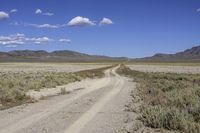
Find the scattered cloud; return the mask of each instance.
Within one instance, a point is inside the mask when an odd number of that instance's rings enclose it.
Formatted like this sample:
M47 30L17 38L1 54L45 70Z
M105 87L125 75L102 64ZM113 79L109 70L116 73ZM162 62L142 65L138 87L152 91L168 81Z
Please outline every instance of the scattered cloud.
M18 34L14 34L7 36L0 36L0 45L2 45L6 47L16 47L23 44L49 44L49 43L54 41L56 42L67 43L71 43L71 40L69 39L61 39L55 40L48 37L35 37L31 38L27 37L23 34L17 33Z
M36 9L35 14L42 14L42 10L40 9Z
M19 22L15 21L13 22L11 22L10 25L19 26L21 24Z
M59 39L59 42L67 43L71 43L71 40L69 39Z
M21 25L24 26L29 26L37 28L42 28L51 29L55 29L65 27L68 25L66 24L46 24L48 23L44 24L36 24L24 23L20 22L20 23L16 21L12 22L11 21L10 25L17 26Z
M91 26L96 24L88 18L80 17L82 16L78 16L69 21L67 25L70 26Z
M34 42L32 43L39 44L47 44L51 41L52 41L54 40L47 37L42 37L40 38L30 38L29 40Z
M45 12L47 13L43 13L43 15L49 16L53 16L54 14L55 13Z
M0 36L0 45L4 45L8 47L11 46L16 45L20 45L25 43L25 35L23 34L16 33L18 34L7 36Z
M53 39L49 39L48 37L42 37L40 38L31 38L32 41L36 44L46 44L50 42L51 41L53 41Z
M110 19L108 18L104 18L100 21L100 25L109 25L113 24L113 21Z
M59 25L55 25L47 24L43 24L41 25L37 25L38 28L59 28L61 26Z
M49 16L53 16L55 14L50 12L44 12L44 14L42 10L38 8L37 10L36 8L35 14L37 15L41 14L39 15Z
M60 28L66 26L64 24L62 25L56 24L58 25L44 24L39 25L41 24L25 24L25 26L30 26L38 28L46 28L53 29Z
M10 13L14 13L18 11L17 9L14 9L10 10Z
M200 8L199 8L195 11L200 12Z
M5 20L9 18L9 14L5 12L1 11L0 12L0 20Z
M0 44L5 46L7 47L11 47L21 45L27 43L42 44L46 44L50 42L51 41L53 40L48 38L49 37L34 38L28 38L23 34L17 33L17 34L6 36L0 36Z

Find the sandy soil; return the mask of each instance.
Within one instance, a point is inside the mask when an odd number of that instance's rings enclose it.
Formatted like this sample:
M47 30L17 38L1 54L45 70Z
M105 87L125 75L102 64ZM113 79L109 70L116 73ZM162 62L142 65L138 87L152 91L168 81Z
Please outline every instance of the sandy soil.
M83 70L94 69L104 67L109 65L101 64L81 63L77 63L73 64L67 63L0 63L0 68L1 72L22 72L20 71L27 72L74 72Z
M130 100L130 91L134 86L129 82L127 78L122 77L118 75L115 71L117 68L107 70L104 78L99 79L87 80L80 82L73 83L70 85L64 87L72 92L69 94L52 97L35 103L23 105L5 110L0 111L0 133L114 133L122 128L128 112L124 111L124 107L126 103ZM37 96L41 94L33 94L32 97Z
M64 89L66 93L70 93L74 91L80 90L86 88L90 88L96 86L98 84L100 86L104 85L107 81L106 80L108 79L108 81L111 80L107 78L103 78L101 79L84 79L84 80L71 83L70 83L66 85L58 86L55 88L48 88L40 89L40 91L31 90L26 93L26 95L33 99L34 100L38 101L39 100L43 98L48 97L59 95L62 93L62 89Z
M133 70L141 71L146 72L166 72L181 73L194 73L192 74L200 73L200 66L165 66L159 65L161 66L157 65L126 65Z

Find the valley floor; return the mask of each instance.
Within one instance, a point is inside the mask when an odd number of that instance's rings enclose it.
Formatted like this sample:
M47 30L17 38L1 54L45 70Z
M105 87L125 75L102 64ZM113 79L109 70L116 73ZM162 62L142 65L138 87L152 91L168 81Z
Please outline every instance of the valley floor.
M200 129L199 118L199 109L200 97L199 92L200 82L200 78L199 74L188 74L188 72L165 73L169 71L155 72L141 72L133 70L123 65L119 65L114 67L109 67L94 71L101 75L103 69L106 76L92 79L87 78L81 81L73 82L67 85L64 85L66 92L63 92L63 95L55 96L54 94L60 91L63 86L57 88L44 90L28 92L32 98L36 98L40 102L32 103L28 103L0 111L0 133L156 133L178 133L182 132L191 133L199 133ZM41 97L46 93L48 97ZM52 93L54 95L48 95Z
M46 133L44 132L52 133L114 133L122 128L128 112L124 111L124 107L130 99L130 89L135 85L127 80L129 79L120 76L115 72L118 67L106 70L106 76L97 80L93 81L92 80L88 86L82 81L82 86L80 85L69 94L63 95L57 97L53 97L42 100L39 102L30 104L26 104L16 107L5 110L0 111L0 133Z

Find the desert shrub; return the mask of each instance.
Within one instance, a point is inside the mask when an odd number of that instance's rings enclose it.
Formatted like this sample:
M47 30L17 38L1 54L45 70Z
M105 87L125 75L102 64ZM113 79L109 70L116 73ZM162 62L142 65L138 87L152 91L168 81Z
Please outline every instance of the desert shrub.
M143 121L145 125L154 128L165 128L169 130L177 130L189 133L199 133L200 129L200 125L197 123L195 123L193 117L190 116L187 112L181 111L175 108L171 108L158 106L154 106L145 110L142 114L141 120Z
M14 88L13 91L14 99L20 101L24 99L26 95L25 96L25 91L20 89L21 88Z
M123 65L117 72L120 74L125 75L131 77L134 81L138 83L137 87L138 91L138 94L143 101L143 103L140 108L141 117L140 118L145 125L149 127L156 128L164 128L170 130L175 130L180 132L191 133L200 133L200 74L178 74L174 73L150 72L140 72L131 70Z
M13 102L15 97L13 94L13 93L10 89L4 88L3 90L2 88L1 102L3 104L11 102Z
M61 92L60 93L64 95L65 93L66 95L66 89L65 88L61 88Z
M154 106L149 108L144 111L143 110L142 117L142 121L148 126L155 128L161 128L163 127L167 129L179 129L179 130L183 129L186 123L186 121L187 117L183 113L178 110L174 108L166 108L159 106Z
M69 94L70 92L71 91L66 91L66 89L64 88L59 89L61 90L60 94L65 95L65 94Z
M0 103L4 106L8 106L11 104L13 105L23 103L27 98L24 94L29 90L36 90L38 91L43 88L48 88L57 87L55 86L71 83L69 82L79 81L85 78L101 77L105 75L103 71L113 66L109 66L109 67L100 68L98 69L88 70L77 72L72 73L62 72L38 72L34 73L32 72L26 73L22 71L23 72L0 72Z

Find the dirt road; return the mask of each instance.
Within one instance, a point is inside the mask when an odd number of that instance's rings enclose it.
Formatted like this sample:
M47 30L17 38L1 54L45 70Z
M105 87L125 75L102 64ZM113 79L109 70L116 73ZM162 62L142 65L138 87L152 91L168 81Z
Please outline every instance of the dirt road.
M106 77L96 80L92 80L89 82L87 81L79 83L79 88L74 89L70 94L57 96L49 98L40 101L36 103L31 104L23 105L6 110L0 111L0 133L114 133L121 129L127 114L124 110L124 105L128 103L130 90L132 86L128 79L120 76L116 72L117 67L110 69L105 72ZM73 84L76 86L77 82Z

